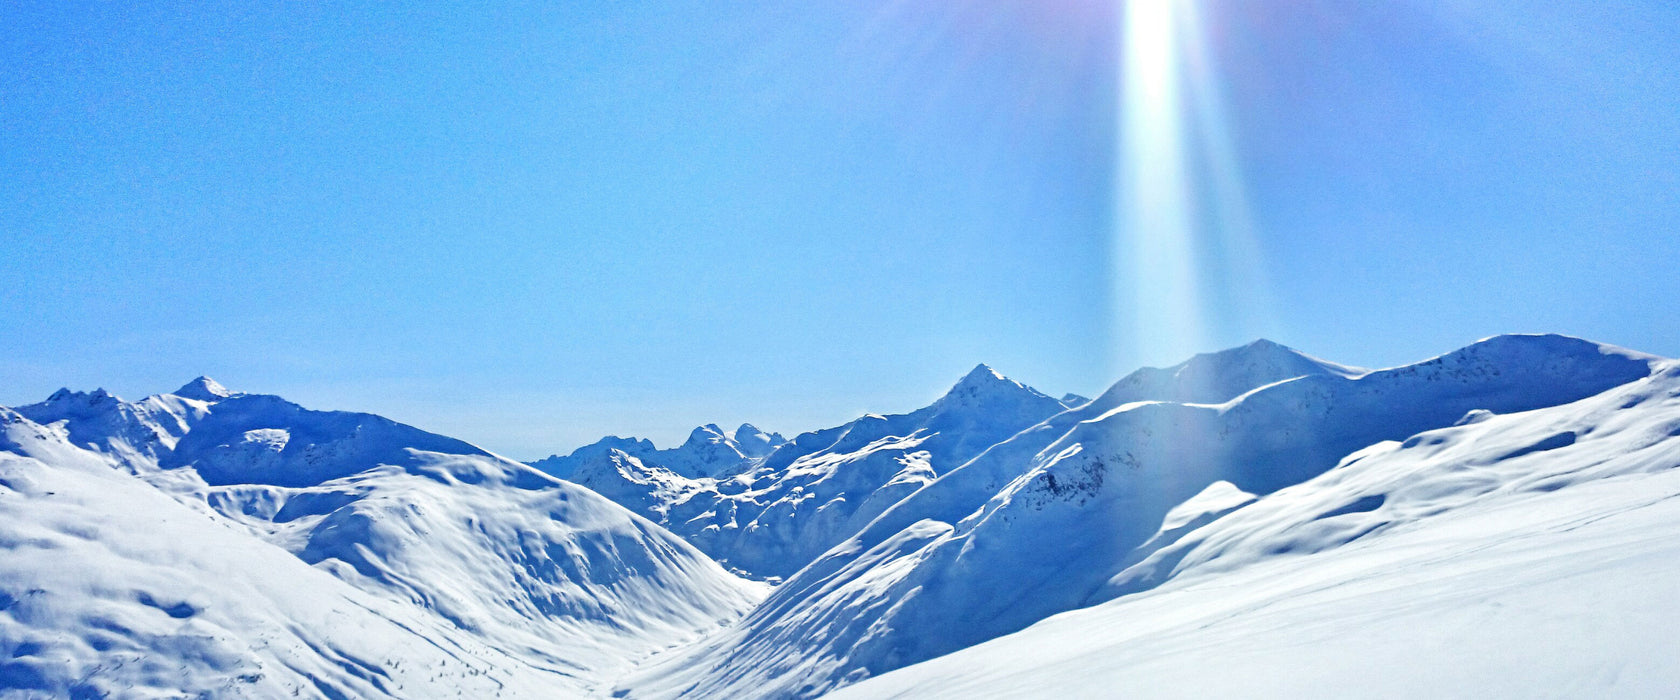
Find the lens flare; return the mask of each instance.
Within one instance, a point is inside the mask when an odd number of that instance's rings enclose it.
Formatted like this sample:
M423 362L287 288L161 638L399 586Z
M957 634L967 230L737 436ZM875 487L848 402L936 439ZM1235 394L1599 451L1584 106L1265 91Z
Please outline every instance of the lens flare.
M1245 333L1267 327L1267 286L1253 238L1246 197L1218 83L1200 29L1200 17L1194 0L1124 0L1122 52L1117 224L1119 253L1127 262L1117 270L1117 307L1131 311L1131 348L1147 363L1169 363L1208 346L1214 327Z

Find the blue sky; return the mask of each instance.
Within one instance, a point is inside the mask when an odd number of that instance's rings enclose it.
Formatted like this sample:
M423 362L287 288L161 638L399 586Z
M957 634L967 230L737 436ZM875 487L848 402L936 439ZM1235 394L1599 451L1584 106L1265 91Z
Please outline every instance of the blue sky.
M0 19L0 405L34 402L61 385L143 397L207 373L236 389L278 393L313 407L373 411L529 459L618 432L674 442L699 422L747 422L791 432L924 405L979 361L1050 392L1095 392L1137 365L1179 360L1141 341L1116 290L1133 263L1116 237L1118 11L1097 0L763 3L653 2L278 5L232 9L107 3L8 3ZM1554 330L1674 356L1680 345L1680 7L1668 2L1203 0L1200 10L1254 227L1244 264L1262 274L1238 285L1214 272L1226 250L1206 247L1206 350L1266 336L1335 361L1379 367L1419 359L1498 332Z

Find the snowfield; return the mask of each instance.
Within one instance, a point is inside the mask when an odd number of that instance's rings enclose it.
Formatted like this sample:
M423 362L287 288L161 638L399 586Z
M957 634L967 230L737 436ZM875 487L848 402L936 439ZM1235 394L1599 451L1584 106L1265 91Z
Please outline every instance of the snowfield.
M1036 697L1496 697L1501 698L1672 697L1680 681L1680 452L1680 365L1670 363L1655 376L1580 402L1526 413L1474 416L1469 424L1370 447L1317 478L1273 493L1195 530L1110 582L1121 588L1148 587L1145 592L1053 617L1011 635L870 680L834 695L841 698Z
M732 432L704 425L676 449L618 437L528 466L376 415L308 410L277 397L234 393L207 379L130 404L104 392L60 391L42 403L0 410L0 697L609 697L651 698L946 697L1671 697L1680 677L1680 363L1565 336L1499 336L1415 365L1371 371L1329 363L1265 341L1131 374L1094 399L1054 399L981 365L929 407L783 438L746 425Z

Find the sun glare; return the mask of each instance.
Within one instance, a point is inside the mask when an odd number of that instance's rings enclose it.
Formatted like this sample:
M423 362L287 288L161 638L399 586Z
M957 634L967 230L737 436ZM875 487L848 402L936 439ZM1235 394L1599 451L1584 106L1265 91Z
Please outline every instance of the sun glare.
M1221 312L1251 327L1264 313L1265 284L1251 236L1245 198L1217 84L1202 37L1195 0L1123 0L1123 14L1117 229L1117 247L1126 262L1117 271L1119 308L1131 311L1131 326L1127 342L1147 362L1172 362L1207 345L1211 323L1209 287L1218 282L1235 290L1224 302L1250 302ZM1218 252L1217 261L1197 259L1211 249Z
M1123 249L1131 258L1129 301L1135 315L1132 342L1148 358L1165 357L1199 345L1201 318L1193 240L1193 225L1184 139L1183 103L1180 83L1176 0L1126 0L1124 16L1121 164L1120 223Z

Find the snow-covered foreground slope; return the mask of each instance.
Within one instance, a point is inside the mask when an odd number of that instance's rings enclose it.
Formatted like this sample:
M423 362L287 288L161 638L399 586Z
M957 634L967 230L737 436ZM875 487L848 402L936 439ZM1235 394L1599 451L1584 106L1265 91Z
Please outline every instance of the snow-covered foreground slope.
M875 518L887 508L988 447L1066 409L1067 405L981 365L974 369L932 405L903 415L867 415L841 426L802 434L761 457L739 459L737 468L691 479L681 468L666 468L673 454L686 461L698 437L671 451L618 448L627 441L613 437L573 453L566 464L569 478L669 528L727 566L749 576L775 580L792 573ZM710 426L695 430L695 436L717 432Z
M1143 590L1103 605L1057 616L1008 636L867 681L836 694L835 698L1038 697L1672 697L1680 679L1680 494L1680 365L1669 363L1657 375L1579 402L1515 415L1474 414L1466 424L1372 446L1308 482L1272 493L1194 530L1116 577L1112 585Z
M900 501L855 536L836 546L784 583L738 627L628 680L625 687L647 696L809 696L1008 634L1059 612L1094 605L1151 585L1144 579L1118 577L1194 528L1243 504L1242 492L1262 495L1316 477L1359 448L1454 424L1472 411L1516 412L1576 401L1649 375L1654 358L1565 337L1507 335L1426 362L1363 374L1298 357L1297 362L1276 362L1288 350L1259 345L1202 358L1211 371L1177 371L1172 375L1229 391L1272 378L1254 368L1275 365L1318 371L1259 386L1221 403L1189 403L1152 397L1199 396L1191 389L1125 380L1091 403L1015 435Z
M9 551L0 560L0 648L11 652L0 687L39 688L59 696L99 691L278 696L293 691L332 697L463 697L576 695L615 675L638 657L683 642L733 619L762 596L761 586L733 577L681 539L595 494L460 442L367 414L309 411L272 396L227 395L204 381L130 405L103 393L60 392L46 402L2 412L6 432L0 443L0 537Z

